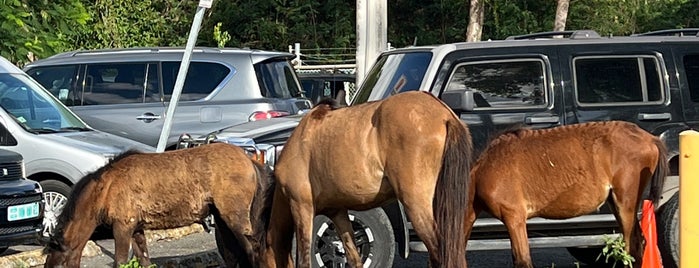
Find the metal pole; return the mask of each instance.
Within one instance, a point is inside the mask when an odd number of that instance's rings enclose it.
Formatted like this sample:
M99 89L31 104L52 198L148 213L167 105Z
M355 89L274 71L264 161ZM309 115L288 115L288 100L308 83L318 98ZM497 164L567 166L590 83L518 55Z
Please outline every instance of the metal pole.
M192 24L183 56L173 90L168 109L164 115L165 119L164 123L156 150L156 152L164 152L170 132L175 110L181 93L188 69L191 57L192 51L196 42L205 10L211 6L213 0L200 0Z
M699 143L699 132L692 130L688 130L680 133L680 187L679 216L680 220L679 227L680 242L679 251L680 267L699 267L699 236L699 214L696 210L699 205L699 180L696 179L699 174Z
M356 84L360 86L366 73L371 67L380 53L386 50L387 43L387 0L356 0L357 11L356 16L357 25L356 30L357 47L356 62Z

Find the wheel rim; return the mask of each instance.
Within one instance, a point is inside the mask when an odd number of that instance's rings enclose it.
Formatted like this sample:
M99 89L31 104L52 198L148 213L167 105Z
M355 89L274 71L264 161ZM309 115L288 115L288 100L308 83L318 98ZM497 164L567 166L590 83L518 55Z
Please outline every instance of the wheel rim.
M342 242L336 230L334 225L330 220L326 220L321 225L315 235L314 247L315 251L314 258L319 267L346 267L347 263L346 252L343 247ZM373 234L371 230L368 226L352 215L349 216L353 226L355 244L361 259L365 267L369 267L372 262L373 254L371 253L375 242Z
M56 226L58 221L58 217L62 211L67 201L67 197L59 193L55 192L44 192L45 206L45 211L43 223L43 236L48 237L52 234Z

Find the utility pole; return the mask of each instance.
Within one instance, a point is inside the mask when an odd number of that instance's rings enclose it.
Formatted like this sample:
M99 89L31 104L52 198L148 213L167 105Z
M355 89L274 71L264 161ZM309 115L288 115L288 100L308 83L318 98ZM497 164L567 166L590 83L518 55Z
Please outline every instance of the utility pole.
M190 62L192 51L195 45L206 8L211 8L213 0L200 0L194 17L181 63L167 110L165 114L165 119L164 123L156 150L159 153L164 152L171 129L172 123L174 116L175 110L179 100Z
M379 54L387 49L388 40L387 39L387 0L356 0L357 11L356 15L357 27L356 37L357 41L356 64L356 84L360 86L366 74L374 63Z

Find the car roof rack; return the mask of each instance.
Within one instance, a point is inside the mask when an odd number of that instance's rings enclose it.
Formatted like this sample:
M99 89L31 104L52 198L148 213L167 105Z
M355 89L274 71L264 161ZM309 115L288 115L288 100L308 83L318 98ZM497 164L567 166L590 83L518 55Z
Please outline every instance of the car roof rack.
M559 37L571 39L581 39L602 38L596 31L592 30L573 30L571 31L556 31L535 33L522 35L512 36L507 37L505 40L516 40L539 39L550 39Z
M644 33L636 34L631 35L633 36L695 36L699 37L699 28L686 28L682 29L672 29L653 31Z

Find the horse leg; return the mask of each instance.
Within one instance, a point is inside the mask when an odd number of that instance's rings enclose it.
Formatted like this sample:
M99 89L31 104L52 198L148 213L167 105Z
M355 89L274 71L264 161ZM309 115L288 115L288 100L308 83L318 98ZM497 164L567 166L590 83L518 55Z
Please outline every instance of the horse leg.
M311 267L311 263L310 259L311 255L312 233L313 225L314 211L312 202L299 200L299 201L291 200L289 202L296 228L297 256L298 267Z
M128 256L129 250L134 232L136 228L134 224L128 224L121 222L117 221L112 224L113 233L115 244L114 263L114 267L120 267L120 265L128 263Z
M267 267L271 268L278 267L284 267L289 268L293 267L293 262L291 257L291 253L293 234L293 228L294 224L288 201L281 191L280 187L275 188L272 211L270 218L271 220L268 227L266 237L266 247L261 255L262 259L260 263L261 267Z
M214 214L214 218L216 223L215 238L218 250L227 267L233 268L238 266L238 257L244 255L245 253L241 246L238 243L237 239L235 239L232 231L218 214ZM252 266L248 264L246 267Z
M341 237L348 261L351 267L362 268L362 262L355 244L354 241L354 232L347 210L343 209L338 211L331 215L331 218L337 229L339 236Z
M528 237L526 227L526 216L522 210L502 208L501 212L502 217L501 218L507 229L510 237L513 256L513 262L515 267L520 268L533 268L528 241Z
M401 201L406 209L406 213L411 222L416 233L427 247L430 259L430 267L440 267L439 263L440 263L437 251L438 251L438 241L436 232L434 228L434 219L432 211L432 203L431 196L415 194L405 194L405 192Z
M643 253L645 242L645 240L641 231L639 222L636 216L637 206L640 201L640 193L625 191L620 187L612 189L613 199L614 204L613 204L612 209L617 220L619 222L625 244L624 250L629 254L634 257L635 260L634 267L641 267Z
M147 246L147 240L145 235L144 230L141 229L134 232L133 237L132 247L134 255L138 258L139 262L143 267L147 267L151 265L150 257L149 256Z

